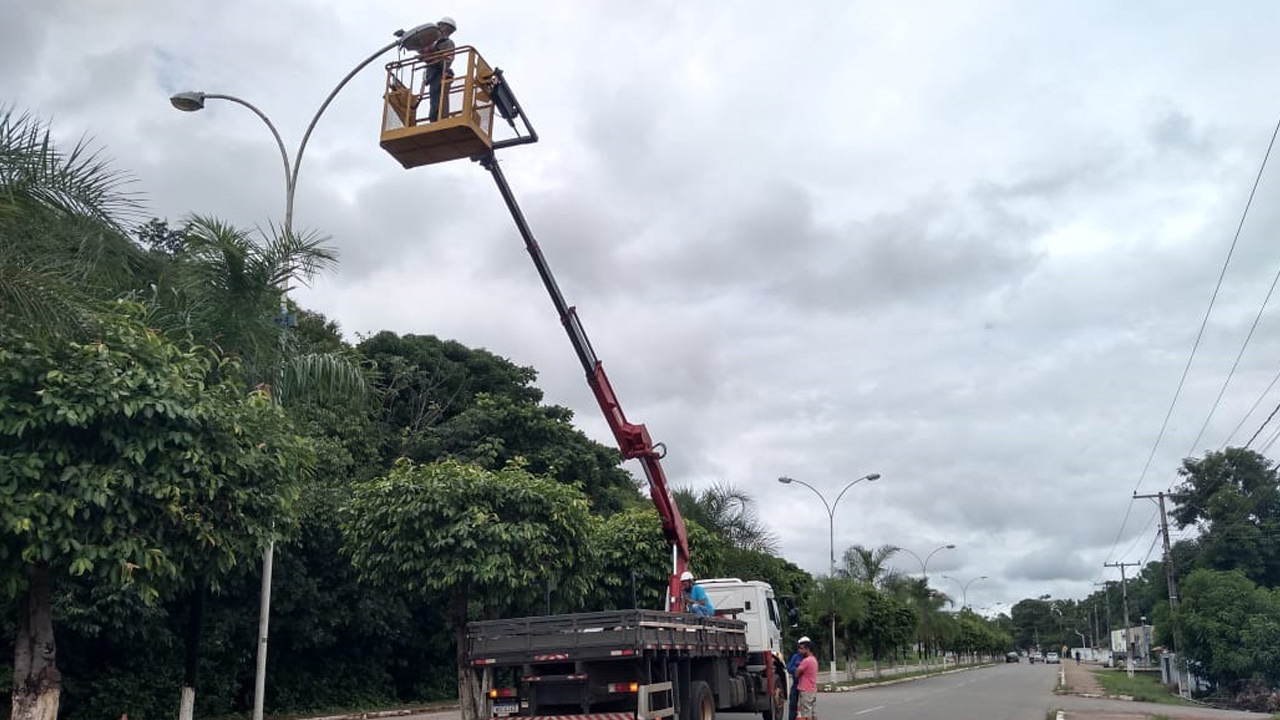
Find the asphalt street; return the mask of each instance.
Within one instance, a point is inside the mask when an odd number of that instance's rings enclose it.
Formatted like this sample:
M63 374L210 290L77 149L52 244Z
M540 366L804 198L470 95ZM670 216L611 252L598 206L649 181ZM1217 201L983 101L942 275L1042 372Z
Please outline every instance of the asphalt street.
M1103 712L1142 713L1156 713L1172 717L1265 719L1269 716L1187 707L1135 703L1118 700L1096 699L1054 694L1060 667L1056 665L1016 663L966 671L841 693L821 693L818 697L817 715L820 720L921 720L933 718L944 720L1044 720L1051 709L1066 709L1077 717ZM458 720L458 712L454 710L407 717L402 720ZM717 716L723 720L758 720L759 715L722 713Z
M889 685L841 693L821 693L818 697L817 717L821 720L916 720L930 718L953 720L1045 720L1047 710L1057 706L1053 689L1058 679L1055 666L1023 664L1019 663L959 672ZM724 714L725 720L747 720L758 716Z

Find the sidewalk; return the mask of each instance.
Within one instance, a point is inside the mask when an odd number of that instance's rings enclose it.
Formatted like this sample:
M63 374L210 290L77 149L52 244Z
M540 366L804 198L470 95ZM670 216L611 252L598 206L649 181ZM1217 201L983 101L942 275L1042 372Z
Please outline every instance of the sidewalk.
M1095 665L1087 663L1077 664L1073 661L1064 661L1062 665L1065 678L1065 691L1070 694L1088 697L1107 697L1105 689L1094 675L1092 669Z

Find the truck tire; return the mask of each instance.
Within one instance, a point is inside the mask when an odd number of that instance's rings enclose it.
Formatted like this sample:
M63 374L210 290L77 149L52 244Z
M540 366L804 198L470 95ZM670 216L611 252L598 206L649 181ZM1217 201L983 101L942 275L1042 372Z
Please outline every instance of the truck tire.
M705 681L692 681L690 685L687 701L682 708L681 720L715 720L715 701L709 686Z

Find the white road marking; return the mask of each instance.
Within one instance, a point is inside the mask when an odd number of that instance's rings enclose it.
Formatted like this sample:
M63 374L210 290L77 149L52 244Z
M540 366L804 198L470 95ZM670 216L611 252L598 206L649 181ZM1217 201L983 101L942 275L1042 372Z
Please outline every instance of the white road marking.
M853 714L860 715L872 712L878 710L882 709L885 707L883 706L878 706L858 711Z

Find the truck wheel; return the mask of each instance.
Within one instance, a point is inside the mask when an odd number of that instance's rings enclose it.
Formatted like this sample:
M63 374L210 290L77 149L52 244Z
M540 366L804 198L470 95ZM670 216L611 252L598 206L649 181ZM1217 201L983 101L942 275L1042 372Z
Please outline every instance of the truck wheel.
M687 701L682 708L682 720L715 720L715 705L714 698L708 684L703 681L693 681L690 685Z

